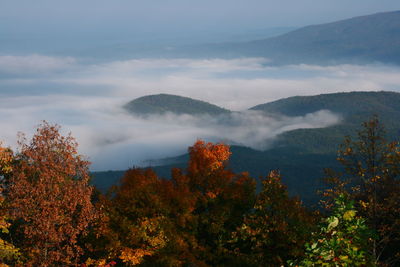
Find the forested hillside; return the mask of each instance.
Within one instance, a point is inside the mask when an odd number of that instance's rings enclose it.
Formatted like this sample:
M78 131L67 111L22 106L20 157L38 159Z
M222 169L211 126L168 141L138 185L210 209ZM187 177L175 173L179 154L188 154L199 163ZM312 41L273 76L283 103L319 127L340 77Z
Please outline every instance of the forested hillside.
M133 114L138 115L148 115L152 114L154 115L167 113L168 112L177 114L181 114L202 115L200 114L217 115L227 113L229 113L229 111L212 104L203 101L197 100L191 98L174 95L164 94L159 94L157 95L151 95L138 98L131 101L124 106L124 108Z

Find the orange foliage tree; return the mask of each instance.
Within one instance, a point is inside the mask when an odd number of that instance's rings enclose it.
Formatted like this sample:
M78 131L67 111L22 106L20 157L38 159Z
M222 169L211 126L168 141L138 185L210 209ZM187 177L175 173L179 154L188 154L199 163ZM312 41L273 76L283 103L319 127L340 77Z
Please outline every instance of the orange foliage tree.
M103 223L99 225L99 236L91 241L93 248L93 258L116 259L118 264L149 266L183 266L187 265L204 266L213 266L224 260L230 254L224 247L233 230L242 223L243 213L252 207L255 188L254 181L245 174L236 175L230 171L226 170L225 166L230 154L228 146L197 141L194 146L189 148L190 158L187 172L177 169L172 170L172 180L161 179L151 170L132 169L126 172L119 185L113 188L106 197L99 202L105 215Z
M29 144L22 135L19 141L20 150L16 157L16 163L12 166L12 170L7 187L7 195L10 214L15 221L16 236L18 245L23 251L27 259L26 264L36 266L72 265L77 263L83 251L76 241L80 235L84 234L95 216L95 211L91 201L92 188L88 184L89 178L88 167L90 163L77 154L77 143L71 135L62 136L59 131L59 126L42 122Z
M232 232L242 223L243 215L249 211L254 203L255 191L255 183L254 179L250 178L247 173L236 174L226 168L226 164L231 154L227 145L207 143L199 139L189 150L190 157L186 175L178 170L173 170L172 179L174 183L181 192L188 192L185 196L186 202L191 204L191 212L188 214L185 226L189 239L193 241L186 252L197 265L202 266L212 266L232 261L231 256L226 247Z

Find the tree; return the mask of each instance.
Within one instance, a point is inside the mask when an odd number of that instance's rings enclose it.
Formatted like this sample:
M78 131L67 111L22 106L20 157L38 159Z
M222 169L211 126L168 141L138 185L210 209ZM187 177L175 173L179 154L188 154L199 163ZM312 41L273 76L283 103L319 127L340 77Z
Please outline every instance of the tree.
M190 158L187 170L173 169L171 180L159 178L152 170L132 169L126 172L119 185L115 186L101 202L105 217L100 238L92 242L97 249L104 252L96 254L98 258L118 259L118 264L149 266L215 266L226 260L228 253L225 247L232 231L242 223L244 213L252 207L255 189L254 181L245 174L236 175L225 168L230 154L229 147L223 144L206 143L200 140L189 148Z
M2 147L2 143L0 141L0 177L1 175L3 179L5 177L3 176L11 172L12 168L12 162L14 158L14 157L13 153L11 149Z
M366 225L365 221L362 217L356 216L357 212L354 207L354 201L349 200L346 196L342 194L335 199L334 207L332 216L327 218L322 221L319 232L313 233L313 239L311 243L306 245L306 254L303 260L298 264L291 263L291 266L302 266L306 267L317 266L330 266L334 267L341 266L345 267L352 266L374 266L373 260L368 252L368 246L369 240L373 237L372 233Z
M70 135L63 137L59 131L60 127L43 122L38 128L30 143L27 143L25 137L21 136L19 143L19 152L15 157L16 163L12 166L12 170L7 187L7 198L10 214L14 220L18 245L27 257L27 264L38 266L70 265L77 264L82 251L77 241L80 235L85 234L89 225L93 220L96 214L91 201L92 187L88 185L89 177L88 167L90 163L78 155L76 140Z
M377 237L372 240L370 253L372 254L376 264L380 264L383 266L391 266L399 262L400 256L398 248L400 244L400 197L398 193L400 190L400 183L399 179L400 171L400 144L397 142L387 142L385 138L385 132L383 127L376 116L363 124L363 129L359 131L357 140L347 137L338 152L338 160L344 167L344 175L339 174L330 179L330 182L334 184L334 188L327 191L326 195L332 197L344 194L354 199L356 207L360 215L365 218L368 226L377 233Z
M152 170L130 169L124 175L119 185L112 188L107 196L101 198L99 204L101 207L103 219L96 230L98 237L91 241L93 250L93 258L102 258L108 261L115 259L118 264L124 264L129 266L141 264L145 259L155 255L161 249L166 246L168 239L166 233L168 222L167 216L169 207L167 200L164 193L168 189L170 182L161 180L157 176Z
M194 252L194 257L207 266L214 266L224 264L231 264L233 261L227 247L233 231L243 223L244 215L249 212L254 204L255 194L255 181L246 173L235 174L225 167L231 154L227 145L221 143L219 144L207 143L199 139L189 150L190 159L189 161L186 175L173 175L173 180L182 187L186 186L188 192L192 199L193 207L191 224L187 226L197 241L198 250Z
M246 215L243 223L233 234L232 240L234 251L242 262L242 266L283 266L287 260L297 258L303 255L303 246L308 239L313 228L314 219L312 214L306 210L298 199L289 197L286 187L282 184L280 174L276 171L271 171L268 177L262 181L262 190L257 196L255 204L252 212Z
M10 149L2 147L0 141L0 177L1 181L0 190L0 232L2 236L9 237L9 228L10 226L9 217L4 204L4 198L3 193L5 176L9 175L12 170L12 163L14 159L13 153ZM0 262L13 264L20 263L21 258L21 254L18 248L17 248L10 242L5 239L0 238Z

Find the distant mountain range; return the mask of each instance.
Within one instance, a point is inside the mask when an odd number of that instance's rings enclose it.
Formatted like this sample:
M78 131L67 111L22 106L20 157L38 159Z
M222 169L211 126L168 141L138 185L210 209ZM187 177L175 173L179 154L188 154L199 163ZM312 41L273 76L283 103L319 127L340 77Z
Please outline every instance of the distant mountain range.
M174 56L188 56L195 55L199 57L265 57L271 59L271 63L280 65L305 63L310 64L330 64L353 63L371 63L380 62L385 63L400 64L400 11L394 11L358 17L330 23L308 26L274 37L247 42L226 43L188 47L184 49L176 49Z
M280 169L284 182L288 185L290 193L300 195L305 202L312 203L315 199L315 191L323 187L323 168L330 167L338 167L336 160L336 151L346 135L354 136L359 129L362 122L367 120L374 115L378 115L381 121L385 124L389 139L398 139L400 128L400 93L390 92L352 92L345 93L324 94L313 96L297 96L255 106L250 109L264 112L268 115L303 116L321 110L329 110L342 116L342 121L338 124L326 128L306 129L300 129L286 132L278 136L272 148L265 151L261 151L237 145L230 147L233 153L230 162L231 167L235 172L249 171L253 177L265 176L272 169ZM163 112L170 112L194 114L214 114L213 116L220 114L226 115L229 111L205 102L183 97L163 94L159 95L142 97L131 102L125 107L129 107L133 103L153 103L142 109L130 110L130 112L144 112L140 114L147 114ZM161 176L168 177L171 167L184 167L188 158L187 154L174 158L164 159L164 166L153 167ZM94 174L94 183L103 189L116 182L123 172L99 172ZM177 106L170 105L176 102Z
M144 35L142 42L137 43L133 37L123 42L96 46L81 50L72 50L74 56L91 58L93 60L137 58L227 58L250 57L264 57L271 60L270 64L278 65L295 64L316 64L323 65L348 63L352 64L379 63L400 64L400 11L392 11L357 17L339 21L316 25L312 25L296 29L290 28L275 28L240 34L226 38L209 36L200 34L181 39L173 36L164 36L160 41L156 38L147 36L148 39L155 39L148 44Z
M276 37L250 42L240 44L232 46L232 50L237 50L239 54L249 56L262 56L270 58L276 63L282 64L291 63L332 63L355 62L359 63L372 62L380 62L400 64L400 11L395 11L363 16L335 22L304 27Z

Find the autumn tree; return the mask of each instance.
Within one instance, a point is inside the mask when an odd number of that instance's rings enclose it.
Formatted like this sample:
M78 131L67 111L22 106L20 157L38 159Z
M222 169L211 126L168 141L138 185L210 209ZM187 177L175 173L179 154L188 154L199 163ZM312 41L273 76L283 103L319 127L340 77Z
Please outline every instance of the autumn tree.
M243 214L252 207L254 196L254 181L245 174L237 175L226 169L226 162L230 156L229 147L223 144L215 144L198 141L189 149L190 158L187 170L174 169L170 180L160 178L151 170L131 169L126 172L119 185L115 186L104 199L100 201L105 215L105 220L98 239L92 242L94 251L99 251L93 257L112 259L117 259L117 264L149 266L214 266L226 260L227 251L224 247L232 232L242 222Z
M298 198L289 196L286 187L282 184L280 175L278 171L271 171L267 178L262 180L262 190L257 196L252 212L245 216L243 224L233 233L231 242L233 247L233 251L237 254L238 258L241 262L241 266L284 266L287 260L300 257L304 254L303 247L310 236L314 223L313 214L305 209Z
M0 175L2 178L3 179L5 175L11 172L12 168L12 163L14 156L12 150L9 148L7 148L3 147L1 141L0 143Z
M173 175L173 180L182 187L186 186L193 199L192 223L188 227L197 241L198 249L194 254L196 258L204 264L212 266L226 264L231 260L226 248L232 232L242 223L244 215L251 209L254 203L255 193L255 181L245 173L235 174L227 168L227 163L231 154L228 145L207 143L199 139L189 150L190 157L186 175Z
M397 142L386 142L384 129L376 116L363 124L363 129L359 131L357 139L353 140L350 136L346 138L338 153L338 160L344 167L344 174L330 177L329 181L335 186L325 192L327 196L334 197L341 194L346 194L356 201L356 207L360 215L366 218L367 225L376 232L377 238L373 239L370 248L376 264L384 266L393 266L399 263L400 257L398 248L400 244L400 196L398 192L400 191L400 183L399 179L400 171L400 144Z
M95 214L91 201L92 187L88 186L89 176L88 169L89 163L78 154L76 141L71 135L65 136L60 135L60 127L43 122L38 128L31 141L27 142L25 137L21 136L19 143L19 151L16 155L7 187L7 198L10 214L15 222L15 235L19 246L27 258L26 264L36 266L75 265L83 251L77 243L79 236L85 233Z
M10 225L8 213L4 203L5 200L3 195L5 176L7 176L11 173L12 169L12 165L14 158L13 151L12 153L11 149L2 147L0 141L0 236L0 262L5 266L6 263L15 265L21 263L22 256L18 248L17 248L6 238L9 238L9 229Z
M161 249L166 246L168 240L165 229L169 219L165 216L169 208L163 193L168 188L168 182L160 180L154 172L150 170L132 169L126 172L121 180L120 185L113 187L107 196L102 196L98 204L101 206L101 220L96 229L95 236L91 242L91 255L92 259L101 259L105 262L114 260L121 265L133 266L143 263L145 257L150 257L155 255Z

